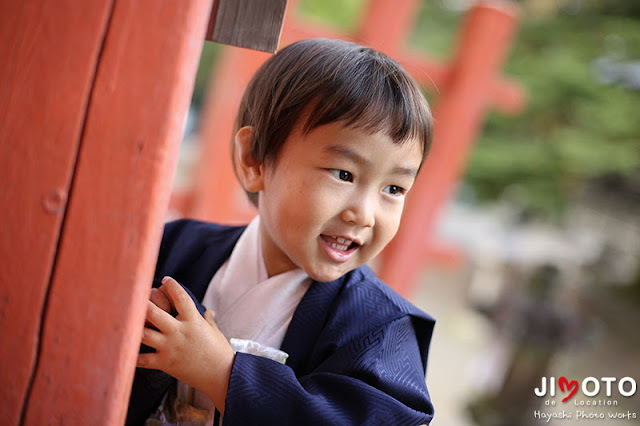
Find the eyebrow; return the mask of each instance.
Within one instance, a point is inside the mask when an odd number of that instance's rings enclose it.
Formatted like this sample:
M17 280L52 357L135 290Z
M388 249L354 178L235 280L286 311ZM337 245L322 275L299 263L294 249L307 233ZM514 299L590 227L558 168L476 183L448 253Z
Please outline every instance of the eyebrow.
M367 159L358 153L346 147L338 145L331 145L326 149L329 153L333 153L348 158L354 162L360 165L367 167L371 167L371 161ZM392 169L392 174L405 175L415 178L417 177L418 170L413 168L409 168L400 166L397 166Z
M325 150L331 153L336 154L340 156L346 157L356 163L363 166L367 167L371 167L371 162L367 159L358 153L346 147L338 145L331 145Z
M417 169L403 167L397 166L392 171L393 174L404 175L406 175L415 178L417 177L418 171Z

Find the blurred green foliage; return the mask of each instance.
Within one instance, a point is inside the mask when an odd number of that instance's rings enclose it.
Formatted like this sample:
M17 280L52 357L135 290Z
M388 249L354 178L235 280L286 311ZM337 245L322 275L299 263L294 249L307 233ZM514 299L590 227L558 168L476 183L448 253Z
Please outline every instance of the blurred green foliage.
M640 22L621 17L601 16L560 16L538 21L524 21L518 41L506 68L507 73L515 76L528 88L529 100L527 111L516 117L505 117L491 112L484 131L470 160L467 179L477 190L481 197L490 199L499 195L506 186L513 184L523 187L526 192L528 207L557 215L562 212L575 191L587 180L608 173L632 174L640 164L640 91L602 83L598 77L594 65L595 59L609 56L620 61L640 60ZM492 167L492 160L501 157L497 168ZM511 162L500 151L510 152ZM611 47L613 39L621 48ZM525 167L528 158L532 167Z
M298 15L307 20L328 25L342 30L347 31L356 27L362 14L364 6L366 8L366 2L362 0L303 0L299 2Z
M206 94L206 89L212 74L212 70L221 47L218 43L205 42L204 45L199 62L198 71L197 71L192 99L192 106L195 110L200 111Z
M640 166L640 89L632 89L605 83L598 76L594 62L599 58L606 58L620 63L640 61L640 2L602 1L566 2L551 15L535 16L523 12L520 30L504 72L522 83L528 92L527 110L517 116L505 116L490 110L482 133L470 156L465 181L474 191L476 200L489 202L505 196L528 210L550 217L560 217L576 192L589 179L612 173L627 175L637 172ZM446 60L453 52L460 13L449 9L441 2L424 2L411 43Z

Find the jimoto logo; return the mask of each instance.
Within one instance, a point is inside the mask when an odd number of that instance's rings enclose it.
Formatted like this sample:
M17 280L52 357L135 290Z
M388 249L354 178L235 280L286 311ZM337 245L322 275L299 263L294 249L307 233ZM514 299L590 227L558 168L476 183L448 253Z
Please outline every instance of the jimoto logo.
M616 396L630 397L635 395L637 388L637 384L636 380L630 377L624 377L620 379L613 377L603 377L599 378L591 377L584 378L580 384L577 380L570 380L563 376L558 379L557 381L555 377L542 377L540 386L534 389L535 396L544 397L546 396L555 397L558 389L562 394L563 397L562 402L566 402L572 398L580 389L584 396L590 397L601 396L611 397Z
M635 401L627 400L624 404L619 404L620 397L629 398L636 394L637 386L636 378L628 377L619 378L613 377L587 377L582 380L568 379L565 375L557 378L553 377L542 377L540 385L533 390L537 397L547 397L542 403L542 408L533 410L533 418L537 421L549 422L553 419L555 421L572 420L617 420L621 421L637 419L639 414L630 408L636 405ZM570 400L575 409L571 410L567 405ZM556 400L562 398L561 403Z

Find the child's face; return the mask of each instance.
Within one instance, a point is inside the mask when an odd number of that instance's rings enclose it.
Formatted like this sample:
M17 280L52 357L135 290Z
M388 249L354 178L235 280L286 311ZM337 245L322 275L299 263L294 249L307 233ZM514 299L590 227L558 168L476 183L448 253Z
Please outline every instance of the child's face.
M344 127L340 122L318 127L305 136L297 126L285 142L274 164L263 165L264 178L259 200L262 246L266 266L269 277L299 267L313 279L324 282L333 280L373 259L389 242L397 232L405 200L405 194L412 186L422 159L422 147L418 140L411 140L401 145L393 143L389 137L381 132L371 135L361 130Z

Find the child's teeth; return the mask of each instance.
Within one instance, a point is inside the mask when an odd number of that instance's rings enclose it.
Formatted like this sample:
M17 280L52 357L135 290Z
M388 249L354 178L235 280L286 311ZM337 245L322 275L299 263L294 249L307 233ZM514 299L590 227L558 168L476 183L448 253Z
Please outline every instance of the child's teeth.
M343 244L345 244L348 240L345 239L340 237L337 237L336 239L338 243Z
M344 245L342 245L334 243L330 243L330 245L334 248L338 250L345 251L348 249L348 246Z

